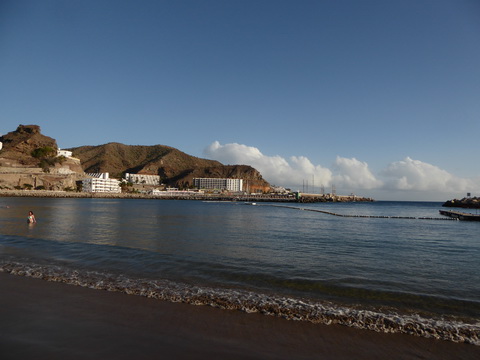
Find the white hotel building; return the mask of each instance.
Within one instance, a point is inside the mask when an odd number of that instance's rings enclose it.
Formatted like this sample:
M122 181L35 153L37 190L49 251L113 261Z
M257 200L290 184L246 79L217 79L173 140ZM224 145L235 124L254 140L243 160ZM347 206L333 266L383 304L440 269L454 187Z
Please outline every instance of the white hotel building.
M130 182L134 184L155 185L161 185L161 177L158 175L133 174L130 173L125 173L124 179L128 182Z
M120 183L118 180L109 178L109 173L102 173L98 174L87 174L93 177L82 180L82 192L91 192L114 193L121 193Z
M210 189L225 190L237 192L243 191L243 179L218 178L193 178L193 184L196 188L201 189Z

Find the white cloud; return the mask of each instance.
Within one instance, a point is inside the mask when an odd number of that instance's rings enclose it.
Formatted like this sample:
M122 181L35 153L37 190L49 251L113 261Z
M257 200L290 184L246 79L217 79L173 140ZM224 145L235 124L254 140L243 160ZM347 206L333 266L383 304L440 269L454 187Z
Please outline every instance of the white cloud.
M403 160L391 163L381 174L386 178L385 186L387 189L402 190L430 191L447 192L465 192L479 186L473 180L460 178L455 176L444 170L438 167L418 160L414 160L408 157Z
M362 192L363 196L368 196L365 191L373 193L379 191L390 196L405 199L405 192L420 193L424 194L426 198L448 199L450 195L456 196L463 193L470 192L475 193L480 191L480 180L466 179L457 177L438 167L418 160L414 160L408 157L403 160L390 163L386 168L376 175L371 172L367 163L353 158L337 157L331 169L313 164L306 156L292 156L287 159L280 156L266 156L258 148L240 144L232 143L223 145L215 141L203 151L206 156L226 164L244 164L249 165L257 169L270 184L300 189L306 181L311 185L314 181L317 188L321 185L328 187L334 184L338 193Z
M354 158L349 159L337 156L334 166L336 174L333 178L335 185L342 188L363 189L373 189L381 187L383 185L382 181L378 180L370 171L366 162L362 162Z
M301 186L304 180L313 181L318 185L322 184L327 185L331 183L332 175L330 170L319 165L314 165L308 158L301 156L293 156L288 160L278 156L268 156L261 153L259 149L241 144L233 143L222 145L216 140L204 150L204 154L208 157L219 161L225 164L244 164L252 166L259 171L266 180L272 184L283 186Z

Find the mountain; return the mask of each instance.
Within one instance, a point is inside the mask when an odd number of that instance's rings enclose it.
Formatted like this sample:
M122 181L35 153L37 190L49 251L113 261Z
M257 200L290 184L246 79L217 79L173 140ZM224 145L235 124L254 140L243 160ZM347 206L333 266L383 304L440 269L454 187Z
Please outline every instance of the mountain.
M192 186L194 177L242 178L251 191L266 191L271 186L264 180L259 172L250 166L244 165L224 165L217 161L194 157L172 147L161 145L146 146L136 145L128 145L117 143L109 143L104 145L92 146L84 146L67 149L73 152L73 156L80 159L84 171L88 173L97 173L108 172L114 177L121 177L123 173L131 173L159 175L168 186L187 187Z
M19 125L16 130L0 137L0 141L3 146L0 150L0 188L22 187L27 188L44 188L54 190L62 190L66 188L75 188L75 180L85 177L84 171L88 173L97 173L108 172L114 177L120 178L123 173L133 173L159 175L165 184L182 188L192 186L194 177L239 178L244 180L244 186L249 192L268 191L270 186L256 169L246 165L224 165L217 161L194 157L172 147L162 145L146 146L111 143L95 146L83 146L69 149L73 154L73 158L57 156L57 142L53 138L43 135L38 125Z

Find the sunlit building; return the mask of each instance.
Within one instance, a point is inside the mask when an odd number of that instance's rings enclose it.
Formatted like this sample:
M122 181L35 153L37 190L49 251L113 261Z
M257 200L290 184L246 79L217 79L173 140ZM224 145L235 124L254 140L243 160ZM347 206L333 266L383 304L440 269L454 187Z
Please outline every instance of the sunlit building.
M72 156L72 151L65 150L59 149L57 151L57 156L63 156L67 158L71 158Z
M82 192L92 192L113 193L121 193L120 183L117 179L113 179L109 178L109 173L101 173L97 174L87 174L93 177L82 180Z
M235 191L235 192L239 191L243 191L243 179L219 178L193 178L193 184L196 188L201 189L211 189L222 190Z
M126 181L131 183L134 184L155 185L161 185L161 178L159 175L155 175L137 174L125 173L124 177Z

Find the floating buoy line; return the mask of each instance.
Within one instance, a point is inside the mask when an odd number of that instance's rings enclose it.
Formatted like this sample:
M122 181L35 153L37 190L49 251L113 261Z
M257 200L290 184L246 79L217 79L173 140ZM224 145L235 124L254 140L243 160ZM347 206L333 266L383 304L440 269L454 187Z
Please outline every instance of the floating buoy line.
M458 221L458 218L440 217L419 217L397 216L392 216L370 215L361 215L341 214L333 212L322 210L307 208L297 207L284 205L266 204L258 204L261 206L270 206L275 207L286 208L296 210L308 211L312 212L316 212L325 214L339 217L360 218L368 218L391 219L398 219L421 220L432 220L453 221Z

